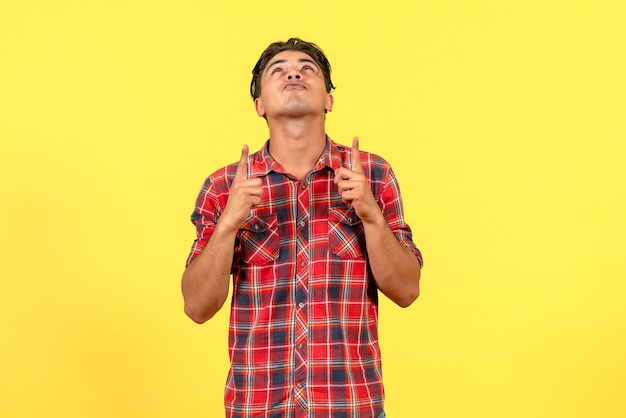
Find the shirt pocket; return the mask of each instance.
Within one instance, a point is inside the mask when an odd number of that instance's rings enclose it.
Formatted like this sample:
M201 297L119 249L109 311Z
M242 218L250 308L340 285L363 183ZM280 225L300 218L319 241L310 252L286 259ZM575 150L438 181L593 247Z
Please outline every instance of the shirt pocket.
M254 215L247 219L240 231L241 251L241 255L243 259L247 264L256 265L264 265L277 259L279 255L279 246L278 223L276 213L262 216Z
M356 214L353 208L333 207L329 209L329 248L331 253L343 259L355 259L363 256L365 248L365 238L361 219Z

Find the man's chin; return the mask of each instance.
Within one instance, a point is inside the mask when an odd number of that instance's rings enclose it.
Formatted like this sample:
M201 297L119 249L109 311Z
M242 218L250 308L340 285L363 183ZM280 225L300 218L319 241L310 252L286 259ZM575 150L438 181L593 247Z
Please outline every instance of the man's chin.
M324 110L322 109L317 111L310 106L299 103L281 108L278 112L275 113L276 117L295 118L314 115L318 113L323 114Z

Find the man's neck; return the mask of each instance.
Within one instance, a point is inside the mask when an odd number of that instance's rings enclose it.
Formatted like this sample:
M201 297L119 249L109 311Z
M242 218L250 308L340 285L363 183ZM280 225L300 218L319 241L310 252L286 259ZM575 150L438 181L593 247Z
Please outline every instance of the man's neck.
M324 119L313 121L302 119L292 119L268 120L270 135L270 153L275 161L281 165L285 171L301 180L308 174L317 162L326 145L326 139Z

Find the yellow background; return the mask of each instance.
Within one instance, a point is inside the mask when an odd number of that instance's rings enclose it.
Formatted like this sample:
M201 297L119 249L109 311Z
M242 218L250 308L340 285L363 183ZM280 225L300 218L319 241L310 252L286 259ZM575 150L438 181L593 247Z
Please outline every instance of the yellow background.
M179 281L195 231L188 220L201 183L211 171L237 159L243 142L258 150L268 135L264 121L256 117L248 91L250 72L262 50L273 41L299 36L322 45L335 69L335 109L328 117L328 134L345 145L359 134L362 148L385 156L400 178L407 217L425 257L420 300L403 311L386 300L381 303L380 330L389 417L401 417L612 417L626 417L626 244L626 34L623 1L394 1L240 2L182 1L28 1L2 2L0 16L0 417L222 417L222 395L227 368L227 309L201 327L183 315Z

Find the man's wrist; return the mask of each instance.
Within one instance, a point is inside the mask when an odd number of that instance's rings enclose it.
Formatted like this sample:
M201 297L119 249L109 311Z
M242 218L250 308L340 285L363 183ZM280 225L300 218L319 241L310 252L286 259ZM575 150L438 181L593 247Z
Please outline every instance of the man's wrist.
M226 238L230 236L235 237L240 228L240 227L233 223L228 221L225 217L221 217L216 224L215 229L213 235L218 234L222 238Z
M375 210L372 215L361 219L363 223L364 227L373 228L381 228L387 226L387 222L380 210Z

